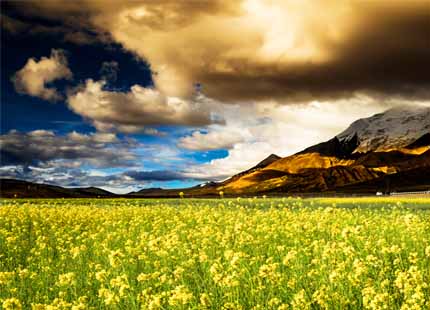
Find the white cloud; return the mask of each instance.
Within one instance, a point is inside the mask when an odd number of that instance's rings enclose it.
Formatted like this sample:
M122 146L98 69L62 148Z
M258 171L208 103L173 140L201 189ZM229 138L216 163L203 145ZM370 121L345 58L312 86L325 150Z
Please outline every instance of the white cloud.
M232 132L240 132L243 140L235 143L228 151L228 155L224 158L211 160L210 162L189 167L184 173L188 176L200 179L209 179L220 180L250 168L268 156L273 153L283 157L296 153L310 146L330 139L348 127L351 123L359 118L366 117L383 111L387 108L395 104L379 103L372 98L358 96L348 100L340 100L333 102L312 102L307 104L285 105L269 102L243 106L239 105L225 110L224 117L226 121L226 126L209 126L209 133L205 136L214 137L222 137L225 133L227 137ZM186 141L191 145L203 146L209 141L199 135L184 137L179 141Z
M141 125L123 125L119 124L105 123L97 121L92 122L96 128L101 132L115 131L127 134L144 134L146 135L162 137L167 135L166 133L155 128L149 127L145 127Z
M138 132L148 125L174 125L203 126L222 122L211 111L209 103L196 97L192 100L189 100L166 96L155 89L151 88L146 88L139 85L132 86L129 92L125 92L109 91L104 89L105 81L95 81L88 79L82 88L73 94L69 94L68 101L69 107L76 113L92 121L96 128L100 130L115 130L129 132Z
M240 130L228 130L228 128L221 128L221 130L217 130L211 131L207 133L203 133L199 131L194 132L189 136L184 137L179 140L178 146L185 149L194 150L208 150L225 149L229 149L239 142L243 141L244 137Z
M211 160L209 163L188 167L183 173L187 177L198 179L222 180L240 172L248 169L255 165L272 153L274 148L268 143L262 142L250 142L248 143L239 143L233 146L233 148L229 151L228 156L224 158Z
M16 72L16 73L12 78L16 91L19 93L41 98L50 101L56 101L62 99L61 94L53 87L48 87L47 84L60 79L72 79L72 73L68 67L67 59L63 51L61 50L52 49L50 57L42 57L38 62L35 58L30 58L22 69Z

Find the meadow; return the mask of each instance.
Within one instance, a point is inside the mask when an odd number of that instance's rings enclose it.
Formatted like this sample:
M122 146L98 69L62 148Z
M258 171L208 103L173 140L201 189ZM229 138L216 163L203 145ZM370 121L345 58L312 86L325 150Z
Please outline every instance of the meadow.
M0 309L280 309L430 309L430 198L376 198L308 199L285 198L191 199L150 200L140 199L102 199L2 200L0 207Z

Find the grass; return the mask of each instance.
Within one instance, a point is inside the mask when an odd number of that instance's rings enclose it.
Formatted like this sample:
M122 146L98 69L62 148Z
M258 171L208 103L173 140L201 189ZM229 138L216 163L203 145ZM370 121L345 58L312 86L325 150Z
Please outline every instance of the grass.
M287 309L430 309L430 199L393 198L247 199L167 199L163 200L123 199L83 199L3 200L0 209L0 307L7 309Z

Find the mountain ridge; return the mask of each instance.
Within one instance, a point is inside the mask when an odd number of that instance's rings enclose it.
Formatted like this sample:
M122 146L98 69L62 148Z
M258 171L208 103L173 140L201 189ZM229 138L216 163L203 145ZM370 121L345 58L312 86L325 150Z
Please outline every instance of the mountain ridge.
M96 187L70 188L66 188L55 185L31 182L23 180L3 178L0 181L0 197L7 198L86 198L109 197L117 196L113 193Z

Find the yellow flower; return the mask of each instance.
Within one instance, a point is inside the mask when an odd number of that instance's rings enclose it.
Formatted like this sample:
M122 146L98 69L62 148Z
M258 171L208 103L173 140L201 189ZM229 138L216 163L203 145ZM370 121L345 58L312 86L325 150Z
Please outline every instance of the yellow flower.
M200 295L200 303L201 305L206 307L210 306L210 298L208 294L206 293L204 293Z
M114 250L116 251L111 251L111 252L108 257L110 265L114 268L115 268L121 265L121 261L124 256L124 254L120 251L122 250Z
M96 271L95 277L99 282L103 282L106 281L107 277L108 274L106 270L102 270L97 272Z
M148 305L148 309L150 310L154 310L162 308L161 307L161 297L159 296L154 296L151 300Z
M16 298L7 298L9 299L5 299L2 304L2 308L5 310L18 310L22 309L22 306L20 301Z
M275 297L276 298L273 298L268 301L268 305L269 307L273 307L278 305L282 302L281 301L280 299Z
M12 279L15 275L15 272L11 271L13 272L0 272L0 286L5 285L7 285Z
M142 273L137 276L137 281L139 282L143 282L148 280L152 278L152 276L153 275L149 274Z
M427 246L425 249L425 254L430 260L430 246Z
M297 254L297 251L296 250L292 250L290 251L289 251L282 261L284 265L288 266L291 262L292 261L296 258Z
M74 272L71 272L67 273L59 275L58 280L56 284L59 286L72 286L76 284L75 274Z
M169 305L174 306L181 305L185 305L189 303L192 299L194 295L190 292L188 288L182 285L180 285L175 288L175 289L171 291L171 296L170 296L168 301Z
M307 301L305 292L303 289L301 290L293 296L292 305L294 310L295 309L310 309L310 303Z
M103 298L105 304L108 305L114 305L118 303L120 301L119 296L118 296L113 292L108 289L104 288L100 288L98 292L98 296L101 298Z

